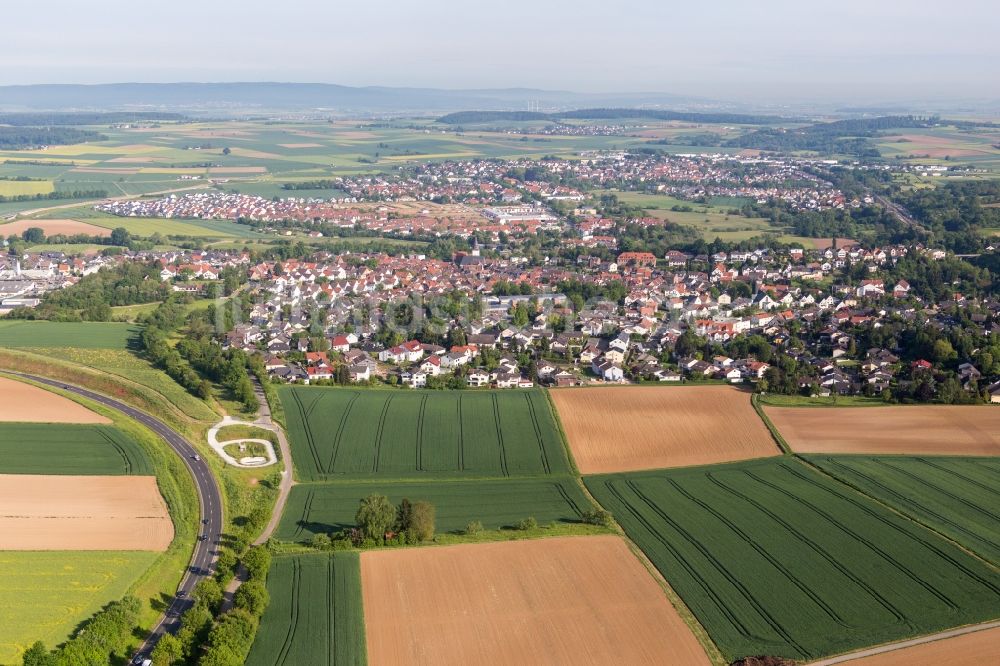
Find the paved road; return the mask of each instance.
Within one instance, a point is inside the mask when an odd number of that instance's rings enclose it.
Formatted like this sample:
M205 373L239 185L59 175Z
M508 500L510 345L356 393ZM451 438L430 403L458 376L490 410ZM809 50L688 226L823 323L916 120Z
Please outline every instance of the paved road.
M193 604L189 596L197 583L212 574L218 553L217 549L223 526L223 508L219 487L205 460L195 459L196 451L186 439L161 421L139 410L119 401L85 389L47 378L12 371L12 374L43 384L63 389L79 395L116 410L140 422L165 440L183 460L196 484L200 506L200 534L209 537L204 541L196 541L190 563L176 593L139 650L139 654L148 654L164 633L175 633L179 627L179 616Z

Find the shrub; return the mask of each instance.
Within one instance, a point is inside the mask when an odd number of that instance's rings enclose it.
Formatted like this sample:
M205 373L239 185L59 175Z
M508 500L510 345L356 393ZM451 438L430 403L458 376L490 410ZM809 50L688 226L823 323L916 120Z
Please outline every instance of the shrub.
M329 535L320 533L322 534L315 534L311 541L311 546L316 549L323 550L329 550L332 546L332 541Z
M606 527L611 527L613 524L613 517L611 512L601 509L595 509L593 510L585 511L582 515L582 520L584 523Z
M483 524L479 521L470 521L466 526L464 531L466 535L473 536L483 531Z
M538 521L532 516L530 516L518 522L516 526L518 530L526 531L536 529L538 526Z
M430 503L426 501L418 501L412 504L411 510L410 523L407 530L408 537L416 537L415 542L427 541L433 539L435 531L435 520L436 516L435 507Z

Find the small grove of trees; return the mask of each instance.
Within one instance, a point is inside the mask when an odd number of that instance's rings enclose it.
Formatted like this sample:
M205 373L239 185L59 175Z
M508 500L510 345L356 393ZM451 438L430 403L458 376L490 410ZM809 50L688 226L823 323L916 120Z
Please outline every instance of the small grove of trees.
M94 274L83 277L77 284L66 289L50 291L44 296L41 304L36 309L18 308L11 312L7 317L27 319L44 319L60 321L108 321L111 317L111 307L162 301L171 294L170 286L159 280L160 264L144 264L129 262L121 266L103 269Z
M413 544L433 540L436 527L436 509L429 501L413 501L403 498L398 506L392 504L385 495L371 494L361 500L355 517L356 529L346 536L340 536L335 540L331 540L329 536L319 534L312 544L318 547L339 547L351 545L371 546L392 544L397 545L408 543Z
M112 602L94 616L77 635L55 650L49 651L41 641L37 642L24 653L22 663L26 666L53 666L95 664L107 664L127 660L133 631L137 624L141 607L141 601L131 595L120 600Z

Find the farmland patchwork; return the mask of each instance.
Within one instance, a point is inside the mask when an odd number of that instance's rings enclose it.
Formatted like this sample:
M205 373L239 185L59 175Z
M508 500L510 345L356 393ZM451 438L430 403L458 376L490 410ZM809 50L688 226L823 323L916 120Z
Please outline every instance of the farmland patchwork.
M727 658L766 654L808 659L995 618L1000 604L1000 572L924 528L791 458L689 469L589 477L585 482L597 499L611 511L691 609Z

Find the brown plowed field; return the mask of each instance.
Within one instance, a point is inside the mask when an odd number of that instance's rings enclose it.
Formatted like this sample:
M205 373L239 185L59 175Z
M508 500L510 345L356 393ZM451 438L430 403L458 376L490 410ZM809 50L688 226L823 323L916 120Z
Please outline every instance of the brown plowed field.
M165 551L173 537L173 526L164 501L159 493L155 477L128 476L0 475L0 550L140 550Z
M710 665L709 659L651 575L617 536L594 536L363 552L360 559L369 662L380 666L424 664L438 666L557 664L659 664Z
M92 411L77 403L57 394L26 383L17 381L0 376L0 422L32 422L53 423L108 424L111 420Z
M847 662L848 666L919 666L923 665L976 666L1000 663L1000 628L994 628L953 637Z
M68 219L26 219L0 225L0 236L7 237L11 235L20 235L29 228L42 228L46 236L61 234L69 235L84 234L103 237L110 236L112 230L79 221Z
M639 386L555 389L550 391L578 468L583 475L718 463L780 454L780 450L750 403L750 394L732 387L715 385L678 387Z
M793 450L804 453L865 453L959 455L1000 455L1000 408L987 406L961 406L928 405L924 406L850 407L765 407L765 412Z

